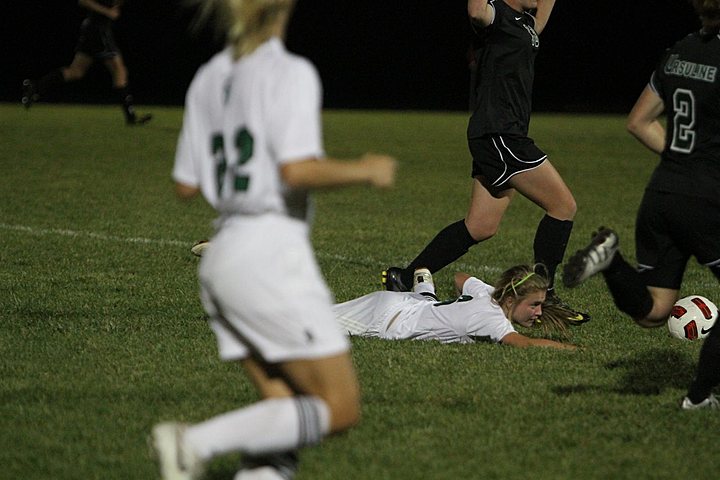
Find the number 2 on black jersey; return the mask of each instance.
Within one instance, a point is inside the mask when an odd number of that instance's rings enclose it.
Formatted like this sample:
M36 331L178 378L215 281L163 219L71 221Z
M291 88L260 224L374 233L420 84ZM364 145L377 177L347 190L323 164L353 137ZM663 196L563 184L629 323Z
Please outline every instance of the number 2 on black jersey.
M678 88L673 95L674 126L672 140L670 147L671 151L688 154L692 152L694 148L696 133L694 129L695 125L695 99L692 90Z
M215 159L218 196L221 195L225 180L228 165L226 148L225 148L223 135L220 133L212 136L211 143L211 151ZM241 127L236 132L234 139L234 146L238 154L238 159L237 166L240 166L249 161L253 154L254 139L247 129ZM248 175L233 172L233 187L236 192L248 190L250 179Z

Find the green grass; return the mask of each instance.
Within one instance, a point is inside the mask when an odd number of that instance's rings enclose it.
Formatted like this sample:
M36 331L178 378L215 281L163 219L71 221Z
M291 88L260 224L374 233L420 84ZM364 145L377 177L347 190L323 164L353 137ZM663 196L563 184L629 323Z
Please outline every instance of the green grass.
M170 174L182 112L174 108L152 108L156 118L145 128L125 128L118 108L36 105L29 113L14 105L0 105L0 316L0 477L11 479L151 479L157 474L144 440L154 422L167 419L197 421L255 400L254 390L236 365L221 363L197 297L196 259L188 252L192 242L211 233L212 210L200 200L187 205L174 199ZM351 432L304 452L298 479L638 479L716 478L720 463L715 452L720 436L720 414L679 412L677 404L691 381L700 344L671 340L664 329L642 330L615 310L601 280L594 278L578 289L560 292L564 299L593 313L593 322L573 330L573 341L585 347L580 351L519 350L492 345L449 346L430 343L353 339L353 353L364 392L362 424ZM328 112L325 116L326 151L343 158L370 150L396 154L401 164L397 189L379 193L362 187L318 194L314 242L322 269L338 301L376 290L381 267L409 261L441 227L464 216L470 194L469 159L464 138L466 115L451 113ZM656 159L625 133L623 117L534 115L531 133L575 193L579 208L569 252L581 247L597 225L609 225L619 231L627 258L633 260L633 220L645 184ZM511 264L532 261L532 235L543 212L522 197L517 197L496 235L435 276L441 294L450 295L452 272L461 269L489 280ZM684 293L698 293L720 300L715 280L693 262L687 272ZM237 455L212 462L209 479L232 479Z

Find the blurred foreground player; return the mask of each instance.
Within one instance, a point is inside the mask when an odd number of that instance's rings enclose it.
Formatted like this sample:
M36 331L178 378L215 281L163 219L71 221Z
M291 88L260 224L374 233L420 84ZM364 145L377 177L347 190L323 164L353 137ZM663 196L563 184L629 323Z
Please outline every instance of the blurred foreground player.
M206 463L214 457L233 452L243 453L243 463L234 480L294 478L300 449L320 442L328 435L346 431L360 420L360 393L347 339L337 324L331 308L333 300L314 257L310 237L311 202L307 192L318 188L366 184L382 189L394 185L396 162L388 156L367 154L358 160L339 161L325 157L322 141L321 112L321 87L317 71L307 60L286 51L283 40L294 0L218 0L222 19L228 19L228 47L199 69L187 93L185 114L173 172L178 196L189 199L200 193L218 211L217 230L199 265L202 302L218 342L220 358L227 361L240 361L262 400L196 424L160 423L152 429L152 442L158 457L162 479L199 479Z

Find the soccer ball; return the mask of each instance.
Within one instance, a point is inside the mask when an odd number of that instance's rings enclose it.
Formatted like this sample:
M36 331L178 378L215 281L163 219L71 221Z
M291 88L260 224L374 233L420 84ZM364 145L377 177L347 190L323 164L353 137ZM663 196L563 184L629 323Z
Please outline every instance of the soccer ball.
M675 303L668 319L667 324L670 334L675 337L686 340L695 340L705 338L709 333L715 322L718 317L718 309L715 304L706 298L698 295L693 295L680 299Z

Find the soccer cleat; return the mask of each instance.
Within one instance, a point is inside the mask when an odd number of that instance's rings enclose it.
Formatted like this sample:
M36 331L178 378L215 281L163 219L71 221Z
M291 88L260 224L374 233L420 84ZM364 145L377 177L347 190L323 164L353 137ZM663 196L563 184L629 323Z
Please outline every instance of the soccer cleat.
M203 465L199 458L189 449L183 445L183 435L186 427L183 423L167 422L155 425L152 431L151 440L159 465L162 480L197 480L203 475Z
M136 126L143 125L149 122L153 118L153 114L145 114L138 117L134 115L126 120L126 124L129 126Z
M207 240L201 240L194 243L190 250L193 255L200 257L202 256L204 251L210 244L211 243Z
M402 269L398 267L389 267L381 273L381 282L385 289L385 290L392 291L407 292L411 290L403 284L402 277Z
M419 283L425 283L429 284L434 287L434 284L431 272L426 268L420 268L415 270L413 277L413 291Z
M414 271L413 278L413 284L412 291L420 294L434 301L439 301L435 293L434 281L428 268L419 268Z
M575 287L591 276L606 269L610 264L619 247L619 239L617 235L613 230L603 227L601 227L599 231L594 235L589 245L583 249L577 251L569 260L565 265L563 271L563 282L566 287Z
M33 103L37 101L39 98L35 84L29 79L24 79L22 85L22 98L21 100L23 105L27 110L31 107Z
M695 404L694 405L688 397L684 397L680 407L684 410L711 409L720 409L720 402L712 393L708 397L699 403Z
M592 318L588 313L580 312L572 308L558 297L553 294L549 294L542 306L542 315L540 316L540 320L551 316L562 321L564 323L575 326L589 322Z

